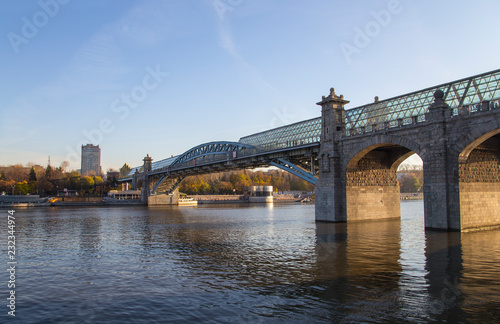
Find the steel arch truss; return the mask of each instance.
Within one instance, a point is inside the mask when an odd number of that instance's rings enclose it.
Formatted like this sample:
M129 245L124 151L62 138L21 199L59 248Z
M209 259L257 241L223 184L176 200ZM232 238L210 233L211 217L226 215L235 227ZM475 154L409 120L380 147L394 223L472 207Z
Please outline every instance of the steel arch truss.
M208 143L202 144L192 148L180 155L173 161L171 165L172 167L176 165L203 157L210 156L220 155L225 154L236 154L231 156L234 158L240 156L241 154L250 153L255 151L255 147L251 145L237 142L210 142Z
M269 164L273 166L277 167L294 175L314 185L315 185L317 180L319 179L315 177L315 176L301 168L286 160L282 158L278 158L270 162Z

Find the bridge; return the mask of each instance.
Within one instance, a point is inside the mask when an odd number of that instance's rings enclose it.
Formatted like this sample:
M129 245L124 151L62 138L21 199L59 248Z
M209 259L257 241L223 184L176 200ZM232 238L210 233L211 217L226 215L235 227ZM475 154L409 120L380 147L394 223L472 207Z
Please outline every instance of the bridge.
M423 160L425 226L428 228L459 231L500 225L500 69L383 100L376 99L373 103L346 110L345 105L350 103L333 89L316 104L320 106L322 116L243 137L237 142L214 142L198 145L181 154L153 163L149 155L144 158L144 164L133 169L124 181L131 181L134 187L142 186L142 198L145 203L156 204L166 203L161 197L171 197L185 176L222 171L270 166L278 167L316 185L316 221L340 222L400 217L400 199L397 168L407 158L415 153Z

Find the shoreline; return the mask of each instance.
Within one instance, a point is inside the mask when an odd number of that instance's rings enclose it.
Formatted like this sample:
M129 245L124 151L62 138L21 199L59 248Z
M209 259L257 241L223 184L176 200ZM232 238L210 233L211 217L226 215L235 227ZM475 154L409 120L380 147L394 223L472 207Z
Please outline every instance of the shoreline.
M0 202L0 208L19 208L42 207L85 207L108 206L148 206L139 200L99 201L75 201L69 202L57 201L51 202L47 200L43 202L35 201L29 202ZM230 199L226 196L208 195L205 197L209 199L203 199L201 195L197 195L196 199L199 205L218 204L224 205L229 204L250 204L249 199ZM302 202L294 198L292 199L278 199L274 198L273 203L278 204L314 204L314 201ZM423 200L423 194L406 193L402 193L400 197L400 201L415 200Z

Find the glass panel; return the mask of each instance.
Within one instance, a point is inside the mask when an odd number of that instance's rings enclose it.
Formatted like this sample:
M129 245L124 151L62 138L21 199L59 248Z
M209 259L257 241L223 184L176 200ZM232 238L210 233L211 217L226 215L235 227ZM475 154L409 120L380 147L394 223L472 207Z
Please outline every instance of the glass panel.
M297 146L315 142L318 142L321 135L321 117L281 127L267 131L244 137L239 140L240 143L249 144L257 147L262 150L270 150L289 147Z
M355 108L346 111L346 128L350 129L388 122L389 126L393 126L398 119L404 119L403 124L409 124L407 118L424 115L434 100L433 93L439 89L445 92L445 102L453 109L463 105L476 105L485 100L491 101L500 99L500 69L499 70L460 80L441 85L378 102ZM426 117L418 117L418 122L424 121Z

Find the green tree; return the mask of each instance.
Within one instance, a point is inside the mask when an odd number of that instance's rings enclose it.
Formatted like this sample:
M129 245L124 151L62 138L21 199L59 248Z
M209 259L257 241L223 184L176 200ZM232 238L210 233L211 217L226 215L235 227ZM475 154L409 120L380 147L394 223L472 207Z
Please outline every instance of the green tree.
M46 177L43 177L37 182L38 186L38 191L42 194L50 194L52 191L54 187Z
M36 172L35 171L33 167L32 167L29 174L29 178L28 181L31 182L36 182L37 180Z
M15 192L16 195L25 195L29 193L30 191L30 187L27 181L21 181L23 182L18 182L16 183Z
M81 188L81 183L80 178L81 178L80 174L76 171L72 171L66 174L67 182L67 183L66 187L70 190L80 190Z
M54 174L52 167L49 165L48 165L45 171L45 177L47 180L51 180L53 176L53 172Z
M81 179L81 185L82 189L89 189L93 187L95 182L94 181L92 177L88 176L83 176L79 179Z
M405 193L415 193L419 191L422 187L422 185L418 177L414 174L405 174L401 177L400 182L400 192Z
M295 178L290 181L290 190L297 191L308 191L307 184L308 183L304 180L299 178Z
M210 185L201 179L200 178L197 188L197 192L200 193L205 194L209 194L211 193L211 189Z

